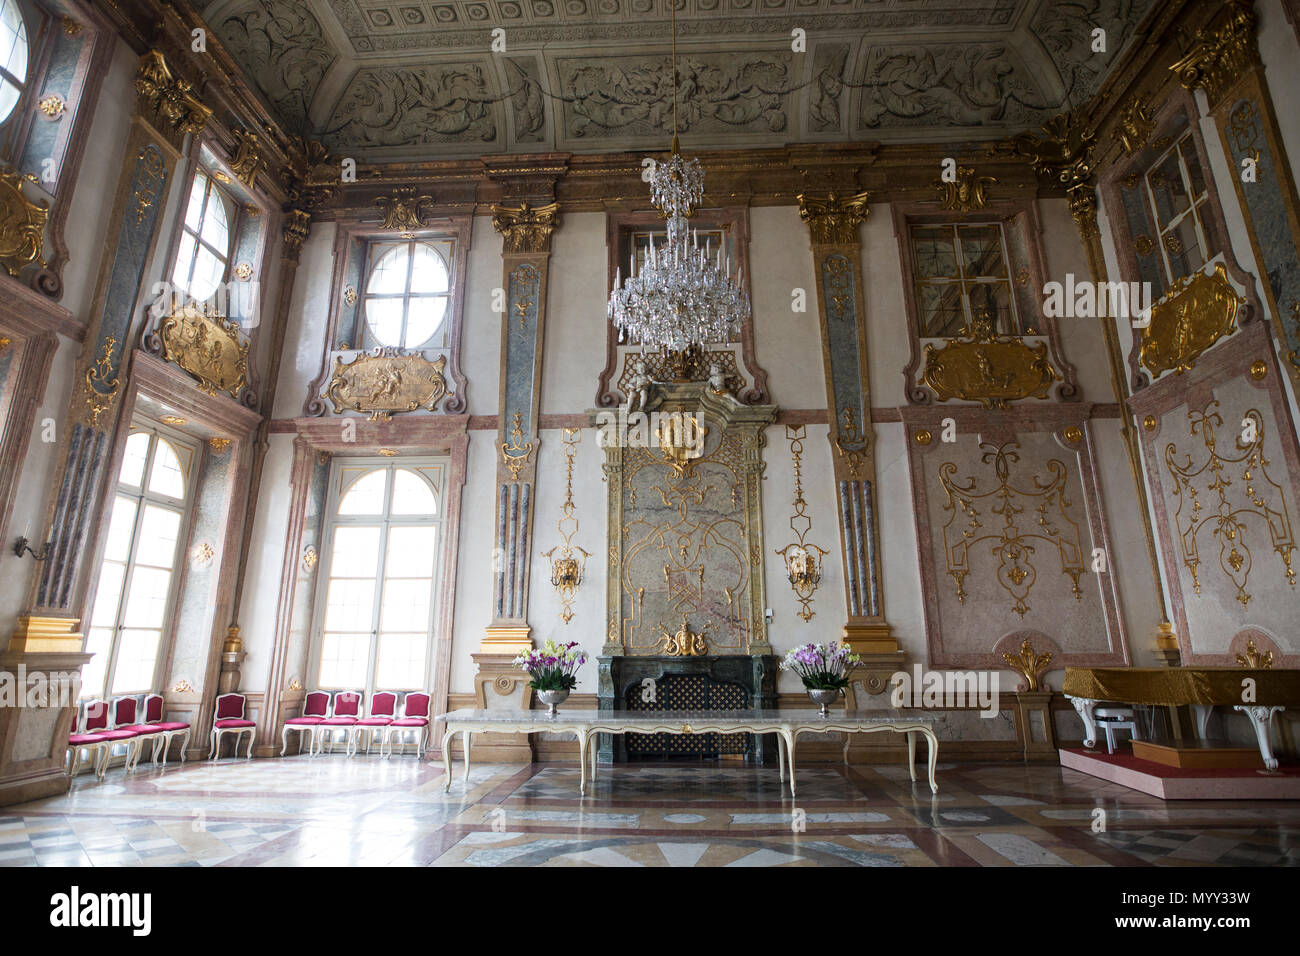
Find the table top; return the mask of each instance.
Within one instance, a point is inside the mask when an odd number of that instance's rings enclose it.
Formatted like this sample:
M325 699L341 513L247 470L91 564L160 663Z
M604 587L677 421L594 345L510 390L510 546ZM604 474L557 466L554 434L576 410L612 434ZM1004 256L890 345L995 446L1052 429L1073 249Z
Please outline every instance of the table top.
M890 715L875 711L832 711L824 718L817 709L775 709L740 711L601 711L586 709L560 709L553 718L545 710L486 710L465 708L439 715L435 721L450 723L495 723L584 726L632 726L672 724L798 725L802 726L823 724L834 725L852 724L860 726L902 724L934 724L934 716L902 714Z

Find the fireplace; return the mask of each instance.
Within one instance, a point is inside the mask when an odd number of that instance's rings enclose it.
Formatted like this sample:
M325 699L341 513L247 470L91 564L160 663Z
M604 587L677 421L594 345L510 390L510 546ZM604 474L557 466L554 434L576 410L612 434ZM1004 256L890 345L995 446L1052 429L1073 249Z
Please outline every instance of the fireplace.
M767 655L700 656L696 657L633 656L599 656L599 708L602 712L623 711L646 713L668 710L692 710L743 711L776 708L777 657ZM640 734L601 735L598 752L600 761L607 762L667 757L700 758L735 756L757 764L775 758L775 740L769 735L734 734L709 734L694 735Z

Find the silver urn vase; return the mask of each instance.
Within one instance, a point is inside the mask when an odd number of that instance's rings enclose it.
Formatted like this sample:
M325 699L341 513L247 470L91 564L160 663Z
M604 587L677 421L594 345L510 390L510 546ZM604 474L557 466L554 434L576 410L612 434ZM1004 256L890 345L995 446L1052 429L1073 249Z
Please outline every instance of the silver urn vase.
M807 692L813 703L820 706L820 714L823 718L829 716L827 708L839 698L841 692L837 689L821 689L807 688Z
M542 690L536 692L539 700L548 707L548 717L555 717L557 713L556 709L558 705L568 698L570 691L566 689L558 690Z

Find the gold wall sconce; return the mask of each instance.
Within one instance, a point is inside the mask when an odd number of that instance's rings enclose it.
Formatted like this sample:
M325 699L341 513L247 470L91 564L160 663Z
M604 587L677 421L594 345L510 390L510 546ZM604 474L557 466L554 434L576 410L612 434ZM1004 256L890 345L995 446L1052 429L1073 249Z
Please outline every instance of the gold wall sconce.
M586 561L591 555L583 549L572 544L572 538L578 530L578 520L575 513L576 509L573 499L572 475L577 445L580 441L581 431L577 428L564 428L562 440L566 464L566 490L562 516L557 523L557 529L565 542L541 554L551 565L551 583L560 597L563 606L558 615L566 625L573 617L572 604L583 579Z
M807 541L806 537L811 529L811 517L806 513L807 505L803 495L801 475L801 462L806 429L804 425L786 425L786 437L790 441L795 485L794 512L788 523L798 539L776 551L784 560L788 579L801 605L798 615L807 624L816 615L811 606L812 598L821 581L823 557L829 552Z

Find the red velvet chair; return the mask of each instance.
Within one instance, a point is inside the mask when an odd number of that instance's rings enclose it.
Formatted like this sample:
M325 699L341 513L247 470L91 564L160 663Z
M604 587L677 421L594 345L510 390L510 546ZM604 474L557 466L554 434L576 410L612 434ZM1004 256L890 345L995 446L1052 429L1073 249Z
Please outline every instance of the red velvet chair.
M163 740L161 748L162 764L165 766L171 741L177 736L181 737L180 759L183 764L185 757L185 751L191 735L191 727L190 723L164 720L164 697L159 694L147 694L144 699L144 723L162 728ZM157 760L158 750L153 759Z
M97 777L102 780L105 775L112 756L112 748L119 743L126 748L128 764L134 750L140 746L138 735L130 731L111 729L109 725L110 721L110 711L108 703L101 699L87 701L83 726L81 734L70 735L70 746L84 747L88 748L95 744L99 744L95 772ZM73 737L79 738L74 744Z
M251 759L251 754L256 728L255 722L245 719L246 697L238 693L229 693L218 696L216 703L216 712L211 735L211 748L210 759L215 759L219 755L221 738L227 734L235 734L234 756L236 757L241 736L247 733L249 737L247 759Z
M375 734L392 724L396 714L397 694L386 691L374 693L369 706L369 716L358 721L351 731L349 737L350 754L355 755L359 746L360 736L365 733L367 741L367 754L369 754Z
M404 754L407 734L414 734L418 757L423 753L429 722L430 694L423 692L410 692L405 695L403 706L403 717L392 722L385 730L381 755L386 750L385 756L391 756L391 739L394 734L400 735L401 747Z
M333 716L326 718L319 724L313 736L316 747L315 756L322 752L322 741L330 746L332 753L333 736L336 731L343 731L346 742L351 734L351 728L357 724L360 718L363 697L361 693L350 691L341 691L335 694L333 704Z
M128 760L126 769L131 772L138 768L138 761L146 744L151 748L151 760L156 762L158 749L165 739L165 732L161 726L138 721L139 711L139 701L133 696L116 698L111 705L114 730L128 731L136 735L140 745L135 748L134 761Z
M313 744L309 751L313 750L316 736L319 732L318 727L329 715L330 694L324 691L315 691L307 694L304 701L304 708L301 716L287 720L282 730L282 750L280 756L284 756L287 750L287 735L291 730L298 735L300 753L304 734L310 734Z

